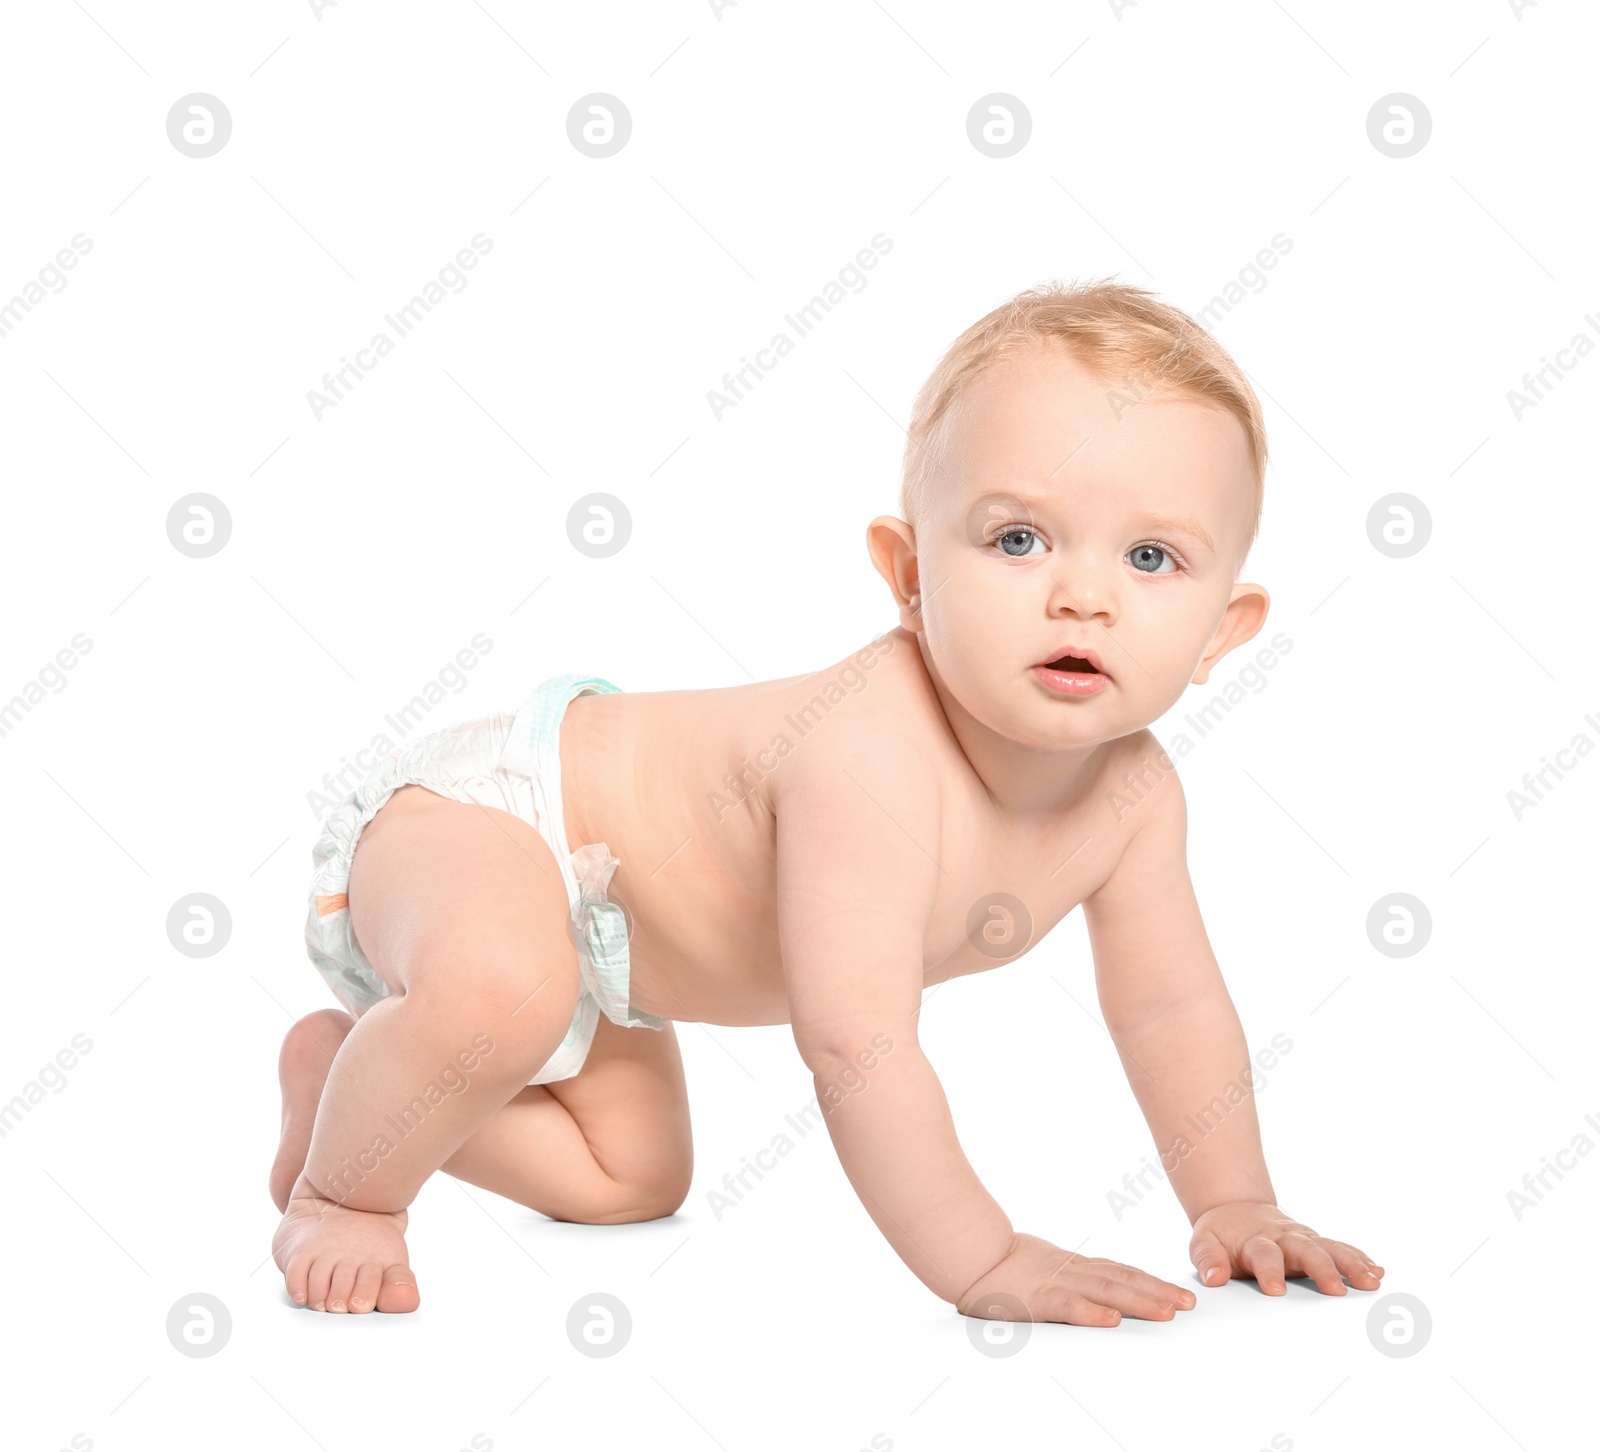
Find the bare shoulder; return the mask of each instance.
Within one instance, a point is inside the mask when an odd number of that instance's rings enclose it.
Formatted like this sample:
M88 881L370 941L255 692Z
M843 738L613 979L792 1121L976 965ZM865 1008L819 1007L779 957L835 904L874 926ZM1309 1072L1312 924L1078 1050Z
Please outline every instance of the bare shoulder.
M1146 827L1152 818L1160 817L1170 822L1174 815L1181 817L1185 807L1182 785L1173 759L1150 729L1146 728L1116 742L1116 750L1110 761L1108 788L1120 798L1113 809L1131 823L1135 832Z
M944 812L932 736L922 720L914 673L906 669L904 640L889 645L893 631L863 651L828 669L790 682L794 694L786 709L789 749L782 766L770 775L770 805L775 821L780 908L793 913L795 894L812 895L836 908L847 898L873 898L879 915L889 913L920 937L937 885Z
M1102 884L1083 898L1087 917L1120 909L1134 910L1139 902L1150 902L1148 894L1172 887L1179 879L1186 879L1187 805L1174 761L1148 727L1117 742L1106 771L1106 800L1117 831L1118 852Z
M932 787L937 704L928 686L914 643L908 644L904 630L889 631L846 658L822 670L783 682L783 721L787 759L783 770L774 774L774 806L799 791L812 793L838 787L846 781L844 773L860 769L887 783L912 790L920 783Z
M859 1046L863 1023L900 1022L911 1036L924 978L923 946L940 879L941 802L925 739L906 712L905 681L892 660L879 659L871 671L852 672L850 661L793 682L795 739L783 765L769 777L774 826L776 919L791 1021L802 1055L813 1068Z

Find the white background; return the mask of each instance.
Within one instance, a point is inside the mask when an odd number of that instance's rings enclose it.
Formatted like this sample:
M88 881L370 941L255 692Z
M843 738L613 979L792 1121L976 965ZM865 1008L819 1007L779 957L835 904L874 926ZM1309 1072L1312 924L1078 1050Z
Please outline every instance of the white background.
M550 7L515 3L156 5L87 0L8 12L1 296L18 292L80 231L94 248L0 343L8 532L0 700L20 691L80 631L93 649L1 742L10 1002L0 1021L0 1096L18 1092L78 1032L94 1047L4 1140L10 1448L111 1448L651 1446L677 1448L959 1448L1001 1441L1134 1448L1563 1447L1593 1428L1577 1390L1593 1359L1591 1256L1600 1156L1591 1154L1518 1220L1506 1194L1600 1115L1594 1059L1594 755L1517 821L1505 794L1600 713L1592 604L1594 356L1517 420L1505 395L1600 312L1593 223L1595 16L1576 4L1223 3L920 5L912 0ZM291 1018L333 1002L300 945L316 786L481 631L494 645L434 722L512 709L549 674L599 673L629 691L713 687L816 670L895 623L863 544L868 519L894 510L903 426L919 383L957 332L1025 285L1115 274L1195 312L1281 231L1293 250L1215 329L1262 391L1273 451L1262 534L1244 575L1265 585L1292 652L1183 763L1196 890L1253 1046L1293 1039L1259 1101L1271 1167L1286 1209L1369 1252L1432 1313L1432 1340L1406 1360L1379 1355L1364 1328L1374 1296L1213 1289L1174 1324L1038 1328L1017 1356L985 1357L876 1234L819 1130L720 1221L706 1196L812 1094L787 1030L680 1030L695 1115L696 1186L671 1220L620 1228L567 1227L441 1176L412 1207L420 1314L337 1318L295 1311L269 1261L276 1048ZM971 1160L1020 1228L1191 1283L1185 1219L1165 1187L1116 1220L1106 1195L1152 1148L1096 1011L1079 915L1012 967L937 989L920 1023ZM835 312L719 423L705 395L880 231L894 248ZM494 250L348 397L316 420L305 395L480 231ZM578 1356L563 1331L569 1306L602 1289L631 1307L633 1340L609 1361ZM625 500L635 533L621 554L594 561L568 544L566 511L593 490ZM1034 135L1018 156L993 161L967 142L967 110L995 90L1025 101ZM593 90L622 98L635 128L619 155L594 161L567 141L567 110ZM198 890L228 904L233 936L214 958L184 958L165 936L168 908ZM171 1305L202 1290L230 1308L232 1339L210 1359L178 1356L163 1329ZM1434 922L1423 952L1391 960L1367 941L1368 908L1395 890L1422 898ZM165 536L171 504L197 490L226 502L234 534L217 556L188 559ZM234 134L210 159L180 155L164 131L174 101L200 90L226 102ZM1390 91L1419 96L1434 118L1428 146L1398 161L1368 142L1367 111ZM1367 510L1396 490L1426 503L1428 547L1397 561L1368 543ZM1195 687L1156 732L1168 741L1211 692Z

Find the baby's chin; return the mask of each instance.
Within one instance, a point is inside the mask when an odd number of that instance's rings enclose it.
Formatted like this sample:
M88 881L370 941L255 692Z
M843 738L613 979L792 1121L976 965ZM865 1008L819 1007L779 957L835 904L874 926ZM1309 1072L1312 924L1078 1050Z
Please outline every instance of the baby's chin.
M1114 681L1090 696L1075 697L1052 694L1038 684L1029 665L1017 665L1009 680L999 680L986 672L982 684L972 681L952 688L958 702L977 721L997 735L1031 749L1064 752L1089 748L1137 732L1156 718L1130 712Z

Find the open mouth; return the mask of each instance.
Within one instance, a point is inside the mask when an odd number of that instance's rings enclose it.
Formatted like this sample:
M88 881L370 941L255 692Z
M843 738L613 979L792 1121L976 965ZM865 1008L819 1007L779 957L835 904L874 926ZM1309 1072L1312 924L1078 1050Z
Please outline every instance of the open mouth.
M1047 663L1045 668L1063 672L1100 674L1099 668L1086 658L1071 655L1067 655Z

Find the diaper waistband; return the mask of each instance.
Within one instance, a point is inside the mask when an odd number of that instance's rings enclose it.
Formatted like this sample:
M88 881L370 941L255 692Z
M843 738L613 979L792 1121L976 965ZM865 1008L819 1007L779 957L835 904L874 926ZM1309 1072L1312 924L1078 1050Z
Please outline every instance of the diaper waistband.
M516 714L500 759L501 767L529 779L539 825L557 861L570 902L576 910L583 894L572 863L573 852L567 840L560 790L559 727L569 702L578 695L618 693L620 688L602 678L569 673L544 680L530 694Z
M574 852L567 840L561 794L559 727L567 705L577 695L616 693L620 689L602 678L567 674L540 683L517 714L499 762L504 769L527 778L540 831L555 856L566 889L585 985L607 1018L620 1025L663 1028L668 1020L633 1010L630 1001L629 926L623 910L606 896L610 880L619 864L606 843L581 844Z

